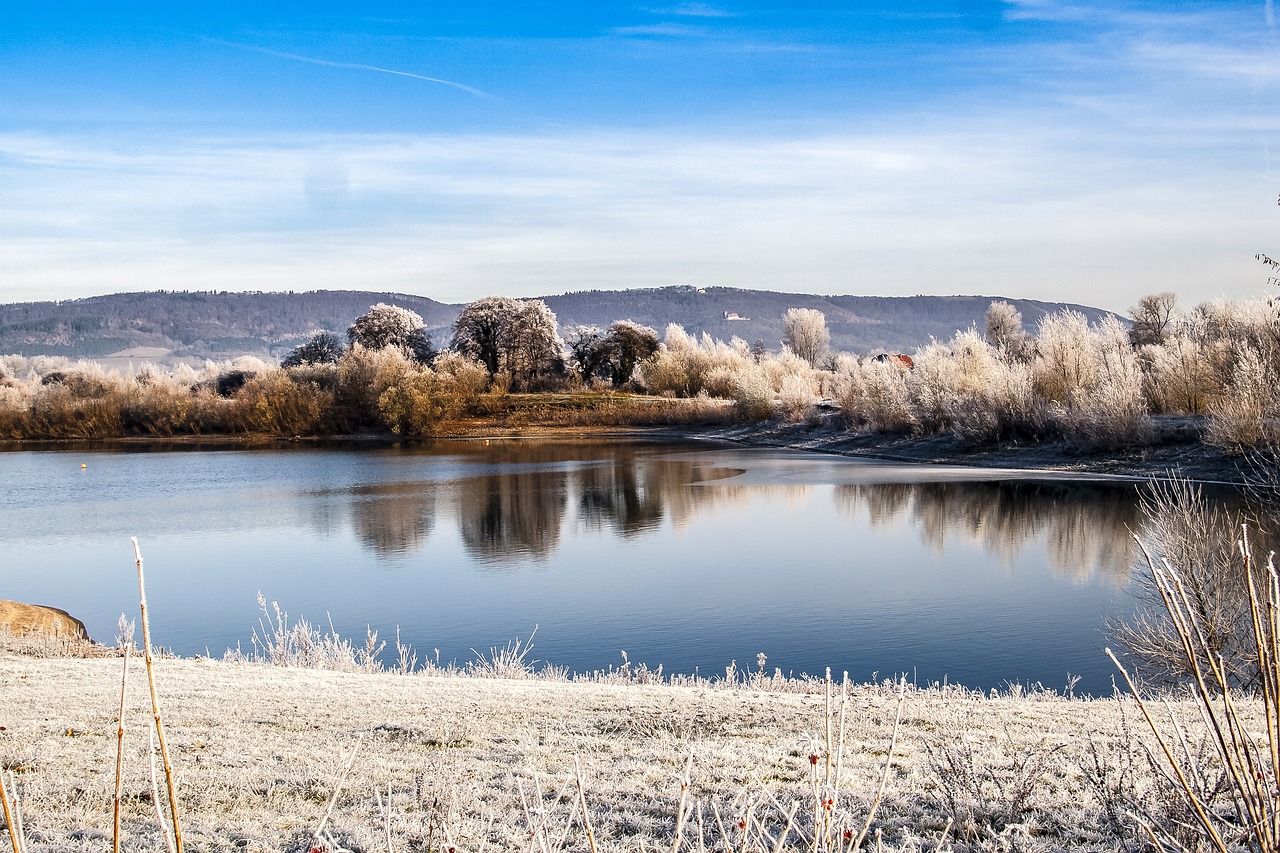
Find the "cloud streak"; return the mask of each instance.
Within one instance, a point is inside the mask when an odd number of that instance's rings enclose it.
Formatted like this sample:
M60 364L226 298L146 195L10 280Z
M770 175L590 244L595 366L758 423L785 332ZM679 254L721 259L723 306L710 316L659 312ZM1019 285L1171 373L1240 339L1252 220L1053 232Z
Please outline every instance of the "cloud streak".
M455 81L372 65L329 60L217 39L205 38L209 42L235 48L293 61L327 67L382 73L451 87L481 98L498 100L497 96L476 88Z

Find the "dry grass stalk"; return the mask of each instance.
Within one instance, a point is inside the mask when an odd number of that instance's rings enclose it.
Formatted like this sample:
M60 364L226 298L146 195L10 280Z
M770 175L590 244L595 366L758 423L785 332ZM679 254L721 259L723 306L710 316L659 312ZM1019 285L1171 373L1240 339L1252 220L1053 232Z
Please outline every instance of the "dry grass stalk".
M176 853L176 846L164 816L162 802L159 791L156 764L156 746L155 729L148 727L148 745L149 765L152 803L156 811L157 821L169 853Z
M677 853L681 844L684 824L687 814L687 807L688 795L691 782L691 771L694 758L694 752L690 750L680 781L680 796L677 808L676 825L672 849L672 853Z
M353 767L363 739L363 733L359 733L351 755L337 778L332 795L315 831L312 835L319 846L328 840L324 835L324 830L332 814L344 784ZM328 843L327 848L333 849L334 845Z
M1166 560L1156 561L1139 541L1193 677L1194 694L1224 775L1235 818L1234 822L1207 804L1188 779L1196 770L1181 727L1174 720L1174 728L1183 747L1183 757L1178 759L1129 675L1108 648L1107 653L1116 664L1160 746L1179 791L1212 849L1225 853L1241 844L1258 853L1280 850L1280 793L1277 789L1276 770L1280 765L1280 580L1271 554L1262 573L1255 564L1245 525L1237 547L1245 570L1254 644L1258 662L1260 699L1267 729L1266 747L1259 747L1232 691L1228 668L1220 655L1213 654L1200 615L1194 608L1177 572ZM1142 823L1142 828L1155 843L1176 849L1186 848L1163 829ZM1259 595L1257 573L1265 580L1265 599Z
M379 790L375 785L374 791L379 813L383 820L384 837L388 853L394 853L392 833L392 788L388 783L385 806Z
M869 809L865 825L848 849L853 850L858 850L865 839L874 819L876 813L883 800L890 771L894 752L900 731L904 704L906 695L905 675L900 683L897 701L895 721L888 751L886 755L884 768L877 792ZM877 847L879 847L879 833L877 833Z
M574 759L575 776L579 798L579 803L582 813L584 827L587 837L589 847L592 853L596 853L597 849L594 834L590 822L589 813L585 798L585 793L579 757L575 754Z
M182 853L183 847L180 821L173 773L165 738L162 717L156 688L146 600L143 561L137 538L131 537L138 574L141 618L143 634L144 657L148 676L148 681L154 719L154 727L160 750L166 781L172 823L173 845L176 853Z
M117 743L113 805L113 853L120 853L120 812L122 789L122 778L124 747L124 721L128 672L131 643L126 641L123 645L123 667L121 679L120 700L117 722Z
M2 806L7 828L14 853L25 853L25 837L21 824L21 820L17 804L17 791L13 779L11 771L0 771L0 806ZM13 798L11 803L9 788L13 788ZM10 780L6 787L5 778L6 774Z

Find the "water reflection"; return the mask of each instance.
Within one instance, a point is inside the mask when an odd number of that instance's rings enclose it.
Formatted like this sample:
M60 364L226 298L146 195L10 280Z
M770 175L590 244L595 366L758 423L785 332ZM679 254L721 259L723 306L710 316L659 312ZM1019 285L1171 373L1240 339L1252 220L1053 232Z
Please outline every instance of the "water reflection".
M435 489L415 483L389 483L364 486L353 489L350 507L353 531L360 542L382 557L401 556L422 548L426 543L434 525L435 503Z
M617 458L606 464L589 467L580 472L576 486L580 495L578 499L578 515L582 523L593 530L608 526L626 539L657 528L664 517L663 475L652 465L638 465L633 455L626 458Z
M467 480L459 484L458 516L461 535L469 554L488 564L513 564L532 558L544 560L554 552L559 544L568 497L568 478L566 472L554 469L543 469L494 474Z
M453 521L469 558L487 566L514 566L531 559L544 563L560 548L569 524L586 531L606 531L626 541L657 534L666 526L685 530L698 518L748 503L761 486L736 484L744 469L708 454L655 454L650 446L609 443L462 442L429 454L418 479L357 485L324 493L344 505L358 540L380 558L401 557L424 548L436 524ZM1119 583L1126 581L1135 555L1131 533L1143 523L1134 485L1027 481L994 482L863 483L832 486L834 504L843 515L864 515L873 528L911 527L935 556L958 544L976 544L1003 565L1012 567L1033 540L1046 551L1049 565L1060 576L1083 580L1100 573ZM780 482L767 487L790 504L801 505L814 500L815 483ZM330 526L335 505L324 500L312 509L320 526Z
M1084 580L1100 572L1121 583L1127 580L1136 547L1130 532L1142 526L1141 511L1132 485L1081 484L1061 482L1014 481L978 483L940 483L837 486L835 498L844 513L865 512L872 526L884 528L906 521L919 531L920 538L938 556L958 539L980 545L986 552L1010 566L1032 540L1044 539L1049 566L1060 575Z

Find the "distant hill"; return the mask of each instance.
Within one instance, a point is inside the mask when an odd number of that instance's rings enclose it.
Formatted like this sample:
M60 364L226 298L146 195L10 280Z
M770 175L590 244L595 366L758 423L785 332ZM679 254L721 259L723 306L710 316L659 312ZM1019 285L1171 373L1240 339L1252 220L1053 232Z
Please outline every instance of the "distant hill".
M779 349L782 336L781 316L788 308L811 308L824 312L834 350L862 354L880 350L911 352L933 339L948 340L958 331L976 324L980 330L990 302L1005 298L993 296L914 296L910 297L824 296L716 287L671 286L662 288L621 291L586 291L544 298L563 327L573 324L606 325L616 319L628 319L653 327L661 334L668 323L679 322L687 331L727 341L734 335L751 343L761 339L770 350ZM1044 315L1068 308L1079 311L1096 323L1111 312L1080 305L1017 299L1004 299L1021 311L1025 328L1033 329Z
M279 358L319 329L343 335L353 320L378 301L399 305L422 314L433 341L440 347L448 342L451 326L463 306L446 304L422 296L358 291L320 291L280 293L190 292L163 291L115 294L72 301L0 304L0 353L93 358L107 363L219 359L251 354L267 360ZM670 323L679 323L689 331L728 341L733 336L777 350L782 337L781 316L789 307L816 308L825 314L835 350L860 353L882 350L910 352L932 339L947 340L958 330L981 324L989 302L1002 297L972 296L915 296L911 297L823 296L715 287L678 286L620 291L590 291L543 297L564 327L581 324L605 325L626 318L662 330ZM1008 299L1021 313L1029 330L1046 314L1069 306L1097 322L1109 313L1092 307L1026 300Z
M360 291L320 291L275 293L197 292L160 291L116 294L74 300L0 305L0 354L59 355L107 360L122 359L168 361L255 355L265 359L278 358L322 329L344 335L353 320L379 301L393 303L421 314L435 341L447 335L460 309L425 297Z

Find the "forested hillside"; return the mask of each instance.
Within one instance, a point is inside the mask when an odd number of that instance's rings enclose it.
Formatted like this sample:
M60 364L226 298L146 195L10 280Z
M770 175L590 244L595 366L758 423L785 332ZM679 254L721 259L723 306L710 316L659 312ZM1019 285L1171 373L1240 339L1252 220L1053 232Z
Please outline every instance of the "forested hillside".
M161 291L117 294L70 301L0 304L0 354L62 355L112 361L222 359L247 354L276 359L320 329L341 334L375 302L388 302L420 313L435 345L447 344L451 327L462 307L419 296L357 291L262 293ZM625 291L591 291L544 297L563 328L577 324L607 325L617 319L630 319L663 331L668 323L679 323L695 335L704 332L726 341L735 336L776 351L782 338L781 316L789 307L814 308L826 314L833 350L860 353L883 350L910 352L934 338L948 339L958 330L980 323L993 297L973 296L936 297L823 296L713 287L673 286ZM1008 300L1021 312L1027 326L1032 329L1042 316L1065 307L1074 307L1094 322L1107 314L1099 309L1025 300Z
M957 331L976 325L981 329L986 308L999 296L826 296L714 287L675 286L662 288L622 291L586 291L544 298L563 326L575 323L605 325L617 319L629 319L655 328L661 334L668 323L677 321L688 331L726 341L735 336L752 343L761 339L769 350L778 349L782 336L781 316L788 308L810 308L824 312L833 350L862 354L878 350L911 352L933 339L947 340ZM1021 313L1026 326L1033 329L1043 316L1068 307L1079 311L1095 323L1110 313L1092 307L1006 298Z

